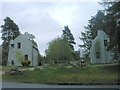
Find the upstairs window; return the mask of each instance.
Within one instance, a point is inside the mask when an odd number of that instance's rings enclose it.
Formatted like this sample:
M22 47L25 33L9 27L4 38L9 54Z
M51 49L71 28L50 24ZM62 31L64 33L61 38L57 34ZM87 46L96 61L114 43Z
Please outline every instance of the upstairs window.
M11 44L11 47L14 48L14 44Z
M21 43L17 43L17 48L20 49L21 47Z
M104 40L104 45L107 46L108 44L107 40Z

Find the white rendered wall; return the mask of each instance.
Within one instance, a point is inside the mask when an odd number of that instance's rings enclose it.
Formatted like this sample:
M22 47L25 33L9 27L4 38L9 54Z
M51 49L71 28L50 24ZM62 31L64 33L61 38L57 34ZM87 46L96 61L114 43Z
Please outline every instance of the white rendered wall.
M11 61L14 60L15 64L15 66L22 66L21 61L26 59L24 58L26 54L27 56L28 54L28 60L32 61L31 62L30 66L34 66L38 64L32 64L34 61L34 63L38 63L38 58L36 57L34 60L33 56L36 55L36 56L39 54L35 53L38 51L34 52L36 51L33 52L33 48L32 50L33 45L31 41L24 35L19 35L13 42L15 46L14 47L13 49L10 44L9 48L9 52L8 61L8 65L12 66L11 65ZM21 47L19 50L17 47L17 43L21 43ZM18 58L18 56L22 57L22 59L20 58ZM33 54L35 55L32 55Z

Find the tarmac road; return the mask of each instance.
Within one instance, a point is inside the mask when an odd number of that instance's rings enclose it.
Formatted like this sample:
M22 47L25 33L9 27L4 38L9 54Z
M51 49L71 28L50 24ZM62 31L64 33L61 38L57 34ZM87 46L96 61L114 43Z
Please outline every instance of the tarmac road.
M43 84L36 84L28 83L24 83L14 82L2 81L2 88L119 88L120 89L120 87L117 86L119 85L57 85Z

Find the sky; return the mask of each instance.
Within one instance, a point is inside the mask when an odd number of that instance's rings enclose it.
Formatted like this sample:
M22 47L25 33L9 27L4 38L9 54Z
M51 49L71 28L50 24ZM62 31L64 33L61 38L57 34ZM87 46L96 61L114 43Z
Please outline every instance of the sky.
M18 26L22 34L23 34L26 32L27 32L34 35L35 37L35 41L37 42L39 51L40 51L40 54L45 55L44 52L48 47L48 43L56 38L61 36L62 35L62 31L67 24L72 33L75 39L76 45L74 46L76 51L77 50L79 49L78 45L83 43L79 40L80 34L81 36L81 31L85 31L84 26L86 26L88 24L88 20L90 20L91 16L93 16L98 12L96 11L100 10L104 8L102 6L98 4L98 0L91 0L78 1L74 0L54 1L48 2L47 0L46 2L33 0L35 1L29 0L30 1L24 0L19 1L21 2L17 2L14 0L10 1L4 0L4 2L0 2L0 25L2 25L4 24L4 20L6 17L10 17ZM1 45L2 41L0 38L0 43ZM1 37L1 32L0 35ZM0 29L1 31L1 27Z

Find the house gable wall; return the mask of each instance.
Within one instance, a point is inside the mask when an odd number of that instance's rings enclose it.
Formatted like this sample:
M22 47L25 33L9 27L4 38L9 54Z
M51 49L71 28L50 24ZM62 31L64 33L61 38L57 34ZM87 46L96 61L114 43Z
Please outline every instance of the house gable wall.
M12 65L11 62L13 59L15 63L15 66L22 66L21 61L24 60L25 60L25 55L28 55L28 60L32 61L31 62L30 66L34 66L38 64L33 64L33 60L35 62L37 62L38 58L34 59L33 58L33 54L35 54L37 56L36 52L33 52L33 43L24 35L20 35L13 41L14 47L14 49L10 44L9 49L9 54L8 61L8 65ZM18 47L18 43L21 43L21 47L19 49Z
M106 33L102 31L98 31L98 35L96 37L92 42L92 45L90 49L90 59L92 64L105 63L110 63L111 59L112 61L112 56L111 55L113 54L107 51L106 52L106 48L104 44L104 40L109 39L109 38ZM95 46L97 42L98 40L100 42L99 47L100 45L99 53L100 51L100 58L97 58L96 55L96 51Z

